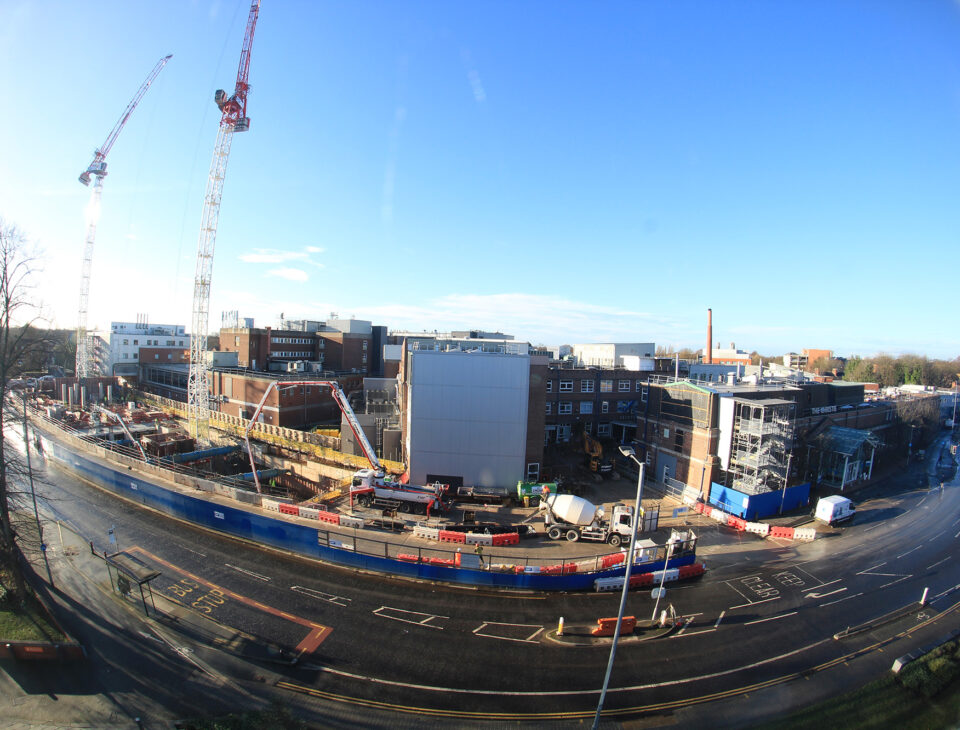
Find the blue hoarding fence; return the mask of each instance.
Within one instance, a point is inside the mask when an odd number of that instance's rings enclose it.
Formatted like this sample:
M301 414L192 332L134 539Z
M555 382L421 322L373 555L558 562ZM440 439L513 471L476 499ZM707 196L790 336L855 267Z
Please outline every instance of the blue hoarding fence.
M756 494L748 494L717 483L712 483L710 492L709 503L727 512L748 520L762 519L791 511L809 504L811 486L809 482L778 490Z

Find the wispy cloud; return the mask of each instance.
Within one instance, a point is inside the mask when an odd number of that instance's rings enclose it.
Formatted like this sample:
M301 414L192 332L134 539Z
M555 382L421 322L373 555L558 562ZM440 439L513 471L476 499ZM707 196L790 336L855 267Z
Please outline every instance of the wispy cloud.
M467 68L467 74L468 80L474 99L479 105L486 101L487 96L480 77L472 58L472 54L466 49L461 49L461 58L464 64Z
M302 263L319 268L323 268L323 264L312 259L312 256L323 253L325 249L313 245L305 247L301 250L285 250L265 248L257 248L239 256L240 260L246 263L257 264L280 264L292 262Z
M392 304L379 307L364 307L362 314L366 318L386 323L391 329L438 330L478 328L502 331L536 343L636 341L662 341L676 336L680 326L669 318L643 312L573 300L557 296L520 293L505 293L492 295L452 294L418 304Z
M283 268L272 269L266 272L267 276L272 276L298 282L303 282L307 281L309 277L307 273L300 269L283 267Z

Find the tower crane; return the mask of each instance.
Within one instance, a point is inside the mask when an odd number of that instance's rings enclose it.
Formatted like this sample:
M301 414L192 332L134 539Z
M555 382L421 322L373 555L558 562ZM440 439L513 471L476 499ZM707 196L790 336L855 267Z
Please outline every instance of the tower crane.
M252 0L244 37L234 93L230 96L222 89L215 92L214 100L222 114L206 188L199 239L194 287L190 361L188 384L188 421L191 435L202 441L208 440L210 410L209 403L209 368L204 358L206 349L213 259L222 190L234 132L245 132L250 128L246 110L247 95L250 87L248 80L252 46L261 0Z
M92 161L79 177L81 183L89 187L92 175L94 183L88 208L87 232L81 269L81 279L80 298L78 315L76 355L76 375L81 378L89 376L91 369L89 345L86 328L87 322L90 277L93 253L100 208L103 180L107 173L106 158L124 126L148 89L172 56L171 54L160 59L134 96L102 145L96 150Z

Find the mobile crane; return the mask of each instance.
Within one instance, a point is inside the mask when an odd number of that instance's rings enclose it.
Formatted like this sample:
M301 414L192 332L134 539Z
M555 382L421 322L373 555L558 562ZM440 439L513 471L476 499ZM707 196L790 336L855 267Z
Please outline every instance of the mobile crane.
M449 485L437 483L429 486L418 486L405 484L387 475L355 414L345 394L337 381L325 380L295 380L291 381L272 381L268 386L244 431L244 438L257 492L262 492L249 439L249 434L257 420L271 392L282 388L316 386L330 388L332 396L346 419L361 449L371 468L358 470L352 477L350 491L351 505L355 499L363 506L379 506L398 510L405 513L416 512L429 515L432 510L447 510L450 506Z

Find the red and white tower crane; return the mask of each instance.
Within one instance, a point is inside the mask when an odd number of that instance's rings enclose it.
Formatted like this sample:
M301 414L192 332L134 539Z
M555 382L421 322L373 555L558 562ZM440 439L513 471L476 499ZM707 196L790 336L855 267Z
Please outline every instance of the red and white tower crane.
M172 56L172 53L159 60L126 108L101 147L96 150L92 161L79 177L80 182L88 186L93 175L94 184L87 210L87 232L81 269L81 283L77 330L76 363L76 373L79 378L91 375L90 349L87 333L87 322L90 276L97 225L99 217L103 180L107 173L106 158L124 126L148 89Z
M246 113L247 96L250 86L248 80L252 45L261 0L252 0L244 38L234 93L230 96L223 90L216 90L214 100L222 112L218 134L207 183L198 248L194 288L190 362L188 385L188 416L191 435L203 441L208 440L210 410L209 403L209 369L205 357L209 316L210 291L215 243L223 185L234 132L243 132L249 130L249 119Z

